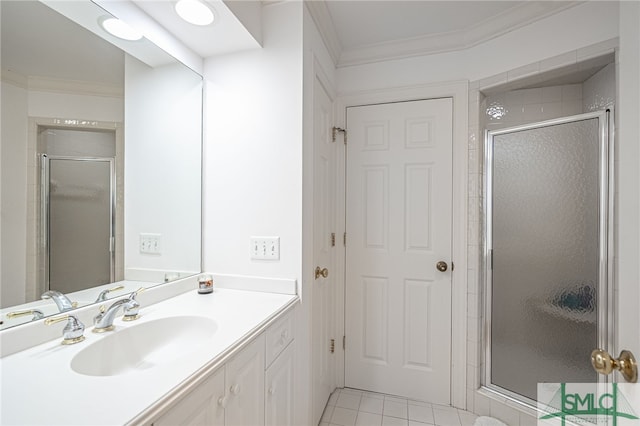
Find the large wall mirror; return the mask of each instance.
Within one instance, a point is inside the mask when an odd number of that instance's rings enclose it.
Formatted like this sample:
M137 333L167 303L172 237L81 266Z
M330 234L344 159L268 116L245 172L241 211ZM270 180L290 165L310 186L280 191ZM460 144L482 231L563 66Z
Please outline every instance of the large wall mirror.
M6 1L0 2L1 24L2 115L1 140L0 312L3 329L68 309L57 293L63 294L76 307L127 294L134 290L195 274L201 271L201 203L202 77L144 38L133 41L121 40L105 32L99 24L111 15L90 1Z

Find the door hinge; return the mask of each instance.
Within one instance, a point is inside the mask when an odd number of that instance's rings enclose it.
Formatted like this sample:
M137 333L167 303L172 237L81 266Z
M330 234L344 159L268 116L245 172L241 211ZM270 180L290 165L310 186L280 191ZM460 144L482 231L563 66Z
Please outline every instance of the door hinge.
M330 339L330 353L334 353L335 351L335 339Z
M336 237L335 233L331 233L330 242L331 240L331 247L335 247L336 243Z
M343 343L342 341L343 352L346 348L346 336L343 335Z
M492 270L493 270L493 249L490 249L489 252L489 269Z
M343 132L344 139L344 143L346 146L347 140L347 133L346 129L341 128L337 127L334 126L332 129L332 142L335 142L337 137L337 133L341 132L342 134Z
M347 236L346 231L343 235L343 244L346 248Z

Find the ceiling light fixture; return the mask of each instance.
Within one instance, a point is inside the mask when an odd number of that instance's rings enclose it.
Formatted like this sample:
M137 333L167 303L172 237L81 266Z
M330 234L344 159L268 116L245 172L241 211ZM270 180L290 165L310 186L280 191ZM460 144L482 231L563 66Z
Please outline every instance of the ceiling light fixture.
M108 16L110 17L103 17L98 20L103 29L112 35L118 38L130 41L135 41L140 39L143 37L141 33L130 26L124 22L116 18Z
M192 24L200 26L205 26L211 24L214 20L214 12L205 4L197 0L179 0L175 6L176 13L184 20Z

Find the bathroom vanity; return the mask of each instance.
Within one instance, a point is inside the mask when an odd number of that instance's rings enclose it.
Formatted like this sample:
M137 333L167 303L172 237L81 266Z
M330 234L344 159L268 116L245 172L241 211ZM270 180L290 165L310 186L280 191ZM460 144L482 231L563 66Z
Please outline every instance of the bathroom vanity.
M197 294L195 277L143 292L138 299L142 306L139 320L124 322L121 315L114 320L115 330L103 333L93 333L90 320L97 312L97 305L73 311L87 326L84 332L85 341L63 346L61 336L23 349L1 358L2 388L0 424L87 425L171 425L182 424L239 425L284 425L293 423L295 332L294 327L298 298L292 281L292 291L283 293L217 287L211 295ZM0 336L6 353L16 346L16 333L37 334L43 329L61 332L63 323L46 327L42 320L16 330L7 330ZM172 285L174 294L167 298L154 293L167 291Z

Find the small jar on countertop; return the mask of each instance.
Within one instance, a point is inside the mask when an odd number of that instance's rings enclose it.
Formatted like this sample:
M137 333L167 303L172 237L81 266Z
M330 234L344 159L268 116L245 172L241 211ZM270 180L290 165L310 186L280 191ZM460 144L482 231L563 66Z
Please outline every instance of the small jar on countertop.
M213 292L213 279L211 275L207 274L203 274L198 277L198 293L203 294L208 294Z

